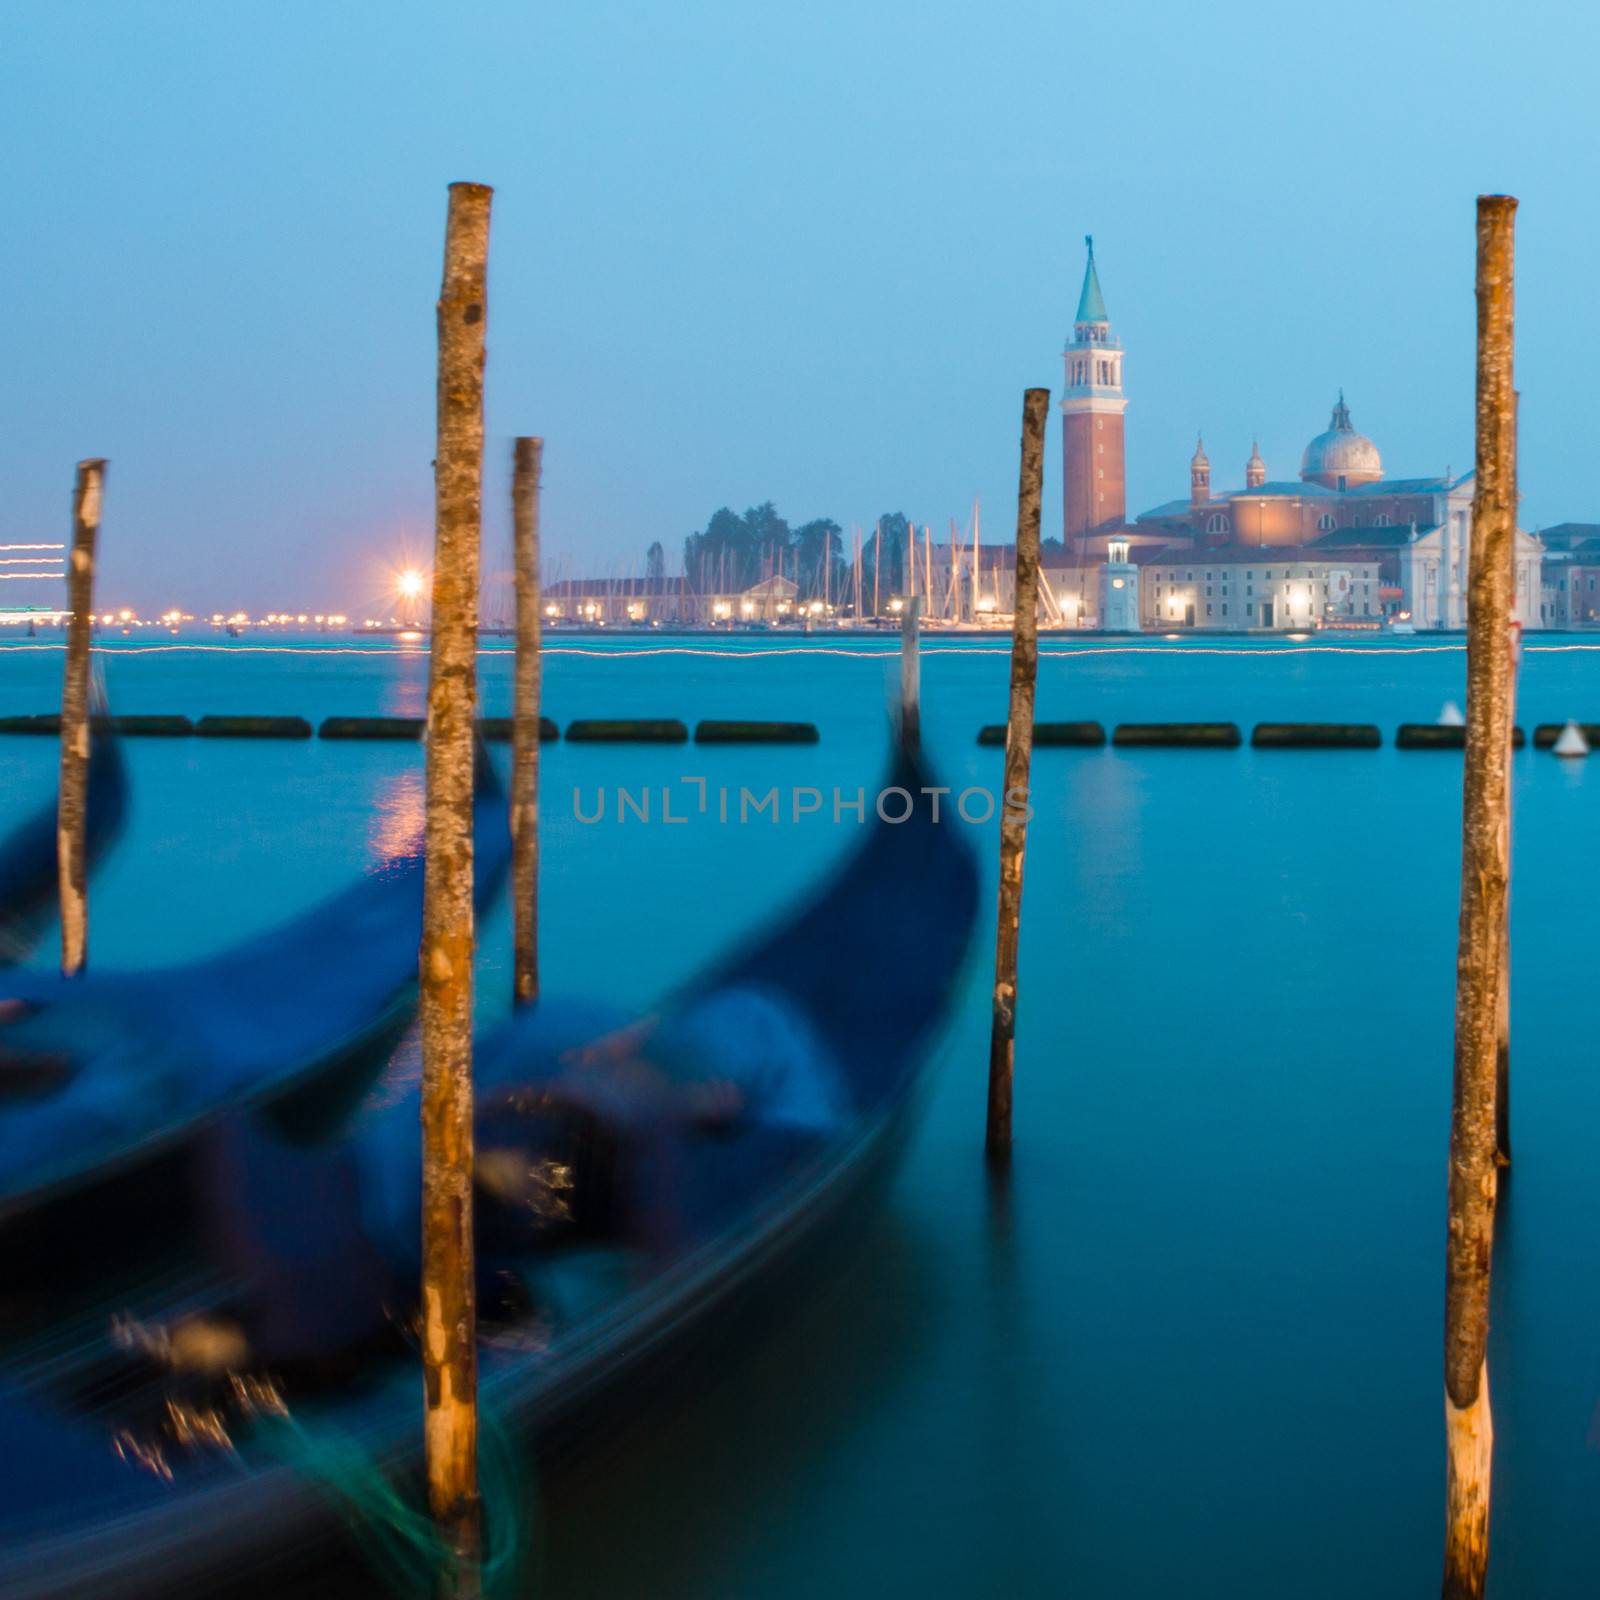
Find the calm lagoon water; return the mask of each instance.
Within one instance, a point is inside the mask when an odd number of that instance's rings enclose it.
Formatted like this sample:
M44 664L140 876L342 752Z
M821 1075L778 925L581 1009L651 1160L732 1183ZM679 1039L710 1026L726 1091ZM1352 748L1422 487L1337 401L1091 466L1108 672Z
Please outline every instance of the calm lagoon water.
M1461 762L1388 749L1370 753L1038 751L1023 924L1015 1174L1003 1198L988 1189L981 1154L992 930L987 924L943 1048L936 1093L889 1201L838 1268L761 1340L730 1349L713 1382L664 1399L547 1496L541 1596L1412 1596L1436 1586L1443 1498L1439 1353ZM545 747L542 928L546 990L598 990L640 1006L774 911L850 842L853 817L719 823L681 783L871 788L883 768L889 662L818 652L764 656L747 640L701 655L646 655L639 643L556 637L545 667L549 715L784 716L818 721L822 743L799 749ZM1600 771L1527 750L1516 761L1514 1168L1498 1246L1490 1365L1497 1435L1492 1586L1500 1595L1592 1596L1600 1566L1600 1079L1587 1026L1600 900L1591 889ZM420 752L408 746L129 740L137 808L129 837L94 882L92 958L105 966L175 959L282 918L344 878L382 836L420 813ZM1465 681L1461 647L1290 653L1280 645L1069 647L1051 641L1039 677L1040 718L1278 720L1432 720ZM426 664L416 653L262 649L137 653L112 647L100 657L118 711L421 714ZM924 661L926 737L947 783L997 785L1001 755L973 744L980 723L1004 719L1005 646L950 642ZM1600 655L1531 649L1522 668L1521 720L1600 719ZM58 695L58 651L0 653L0 713L50 709ZM50 793L55 742L0 739L0 791L18 808ZM674 787L679 826L575 818L615 785ZM498 1012L509 988L505 913L485 934L479 1007ZM509 656L483 657L486 711L509 710ZM915 927L883 929L883 962L917 960ZM974 829L993 894L993 825Z

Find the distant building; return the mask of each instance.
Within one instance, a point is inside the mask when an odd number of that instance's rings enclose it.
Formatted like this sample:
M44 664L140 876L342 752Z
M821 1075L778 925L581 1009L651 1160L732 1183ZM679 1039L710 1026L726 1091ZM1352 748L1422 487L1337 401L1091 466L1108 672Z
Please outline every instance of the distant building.
M1540 602L1541 618L1548 627L1574 627L1600 623L1600 524L1565 522L1539 531L1544 548Z
M1092 533L1119 529L1125 517L1124 415L1127 403L1122 390L1122 348L1112 333L1096 269L1092 238L1086 238L1088 257L1072 338L1064 352L1066 382L1060 404L1063 432L1064 539L1069 543Z
M1407 619L1420 629L1465 626L1468 550L1475 475L1386 479L1378 446L1355 429L1342 392L1326 429L1308 442L1295 480L1273 480L1254 441L1239 488L1217 491L1202 439L1189 460L1189 497L1155 506L1128 522L1125 509L1123 350L1110 324L1091 243L1072 338L1064 350L1063 435L1064 550L1049 574L1056 595L1083 625L1110 627L1106 606L1127 596L1101 576L1113 545L1142 576L1141 625L1285 629L1345 620ZM1517 617L1527 628L1555 623L1556 601L1541 592L1541 540L1519 529L1516 537ZM1270 570L1278 587L1268 595L1261 577L1236 579L1234 573ZM1153 572L1164 574L1158 607ZM1299 601L1302 595L1313 597L1309 617ZM1187 585L1196 585L1191 619ZM1210 577L1172 578L1180 570Z

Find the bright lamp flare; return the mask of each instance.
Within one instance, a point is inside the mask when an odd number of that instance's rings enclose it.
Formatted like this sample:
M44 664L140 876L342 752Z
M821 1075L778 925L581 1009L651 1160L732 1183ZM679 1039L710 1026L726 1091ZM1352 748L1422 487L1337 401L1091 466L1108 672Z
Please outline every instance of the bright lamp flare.
M407 569L399 573L396 582L396 589L400 597L408 599L420 598L424 593L427 585L425 575L416 569Z

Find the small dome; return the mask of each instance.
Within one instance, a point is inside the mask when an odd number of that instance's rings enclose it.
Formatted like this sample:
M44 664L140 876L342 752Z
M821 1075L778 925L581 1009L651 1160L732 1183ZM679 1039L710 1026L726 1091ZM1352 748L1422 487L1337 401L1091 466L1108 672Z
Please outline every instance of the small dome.
M1383 476L1381 458L1375 443L1354 429L1341 391L1327 430L1313 438L1307 446L1302 459L1300 475L1305 482L1319 482L1330 489L1377 481Z
M1191 461L1191 467L1209 467L1209 462L1204 450L1203 438L1197 436L1197 446Z

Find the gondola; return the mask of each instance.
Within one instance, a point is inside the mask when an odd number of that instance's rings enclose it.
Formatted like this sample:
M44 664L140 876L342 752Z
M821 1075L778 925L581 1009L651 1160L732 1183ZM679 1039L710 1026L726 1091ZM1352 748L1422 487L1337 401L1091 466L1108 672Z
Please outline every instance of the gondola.
M13 970L0 977L0 1219L8 1233L39 1207L89 1187L98 1188L189 1140L212 1116L239 1103L274 1106L278 1115L310 1127L358 1087L374 1042L390 1043L414 1007L424 866L420 834L351 885L299 916L212 958L142 973L92 970L69 980L48 972ZM475 884L480 909L495 895L509 868L510 844L504 789L480 747L474 806Z
M729 1135L724 1158L737 1199L643 1271L585 1274L588 1291L561 1299L563 1264L534 1257L521 1263L535 1302L545 1307L541 1338L486 1342L480 1349L482 1407L522 1439L539 1442L581 1431L604 1409L621 1403L740 1307L780 1291L789 1273L843 1229L891 1167L924 1085L931 1044L956 992L975 921L977 884L973 852L947 807L939 821L922 788L932 781L919 756L901 754L890 779L911 798L906 821L876 821L817 892L770 930L663 1002L665 1019L715 1016L719 997L757 989L785 997L846 1087L846 1114L805 1160L760 1170L739 1151L744 1135ZM125 1439L121 1459L109 1448L114 1433L151 1400L106 1377L104 1361L89 1371L65 1338L25 1358L14 1350L0 1374L0 1425L8 1437L8 1466L0 1496L0 1596L208 1594L303 1547L331 1525L333 1496L261 1443L267 1423L241 1420L228 1448L156 1449ZM283 1394L300 1428L348 1441L390 1477L410 1477L420 1461L420 1393L414 1353L331 1393ZM501 1030L497 1049L512 1048L515 1030ZM154 1294L136 1313L156 1310Z
M58 898L57 836L57 802L52 799L0 841L0 967L23 960L33 949L56 913ZM97 734L92 741L88 771L85 820L85 849L87 864L92 871L117 839L125 823L128 806L127 777L120 741L108 734Z

